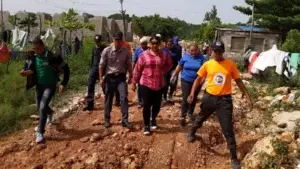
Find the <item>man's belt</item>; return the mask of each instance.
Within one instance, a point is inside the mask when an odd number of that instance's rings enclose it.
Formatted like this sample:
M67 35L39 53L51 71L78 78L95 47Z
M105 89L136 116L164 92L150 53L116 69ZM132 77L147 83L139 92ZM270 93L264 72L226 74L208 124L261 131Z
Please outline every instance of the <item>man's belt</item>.
M112 74L107 74L108 77L115 77L126 76L126 74L124 73L110 73Z

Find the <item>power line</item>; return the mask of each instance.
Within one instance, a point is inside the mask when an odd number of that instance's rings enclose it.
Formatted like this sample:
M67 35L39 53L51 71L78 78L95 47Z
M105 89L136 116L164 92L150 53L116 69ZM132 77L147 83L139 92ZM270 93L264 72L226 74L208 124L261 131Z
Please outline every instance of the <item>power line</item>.
M78 1L70 0L66 0L73 3L74 4L79 4L91 6L107 6L112 4L104 4L106 3L101 4L87 3L82 2Z
M49 5L55 8L64 9L62 10L66 10L69 8L65 8L57 5L51 2L50 4L47 0L41 1L43 0L34 0L37 2L41 4L47 5L48 6Z

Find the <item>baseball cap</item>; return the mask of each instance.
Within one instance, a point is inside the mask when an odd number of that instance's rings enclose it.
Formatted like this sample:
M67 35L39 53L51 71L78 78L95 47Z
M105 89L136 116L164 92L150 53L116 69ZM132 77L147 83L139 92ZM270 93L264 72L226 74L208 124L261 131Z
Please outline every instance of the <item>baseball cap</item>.
M115 40L123 40L123 33L121 32L117 32L114 37Z
M102 41L102 36L100 35L95 35L94 40L97 44L98 43Z
M154 36L161 38L162 37L161 34L157 34Z
M224 43L220 41L216 41L213 45L213 50L220 50L218 51L222 50L220 51L225 51L225 47Z
M148 43L148 38L146 37L142 37L140 40L140 42L141 44L146 43Z

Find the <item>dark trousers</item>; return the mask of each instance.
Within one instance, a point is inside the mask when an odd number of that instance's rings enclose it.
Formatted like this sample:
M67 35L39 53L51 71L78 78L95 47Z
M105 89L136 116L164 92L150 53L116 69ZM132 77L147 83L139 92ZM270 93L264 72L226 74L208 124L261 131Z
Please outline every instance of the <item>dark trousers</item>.
M138 103L139 105L143 105L142 97L142 93L141 86L142 85L138 84L137 92L138 98Z
M202 99L201 108L201 110L194 123L191 132L191 134L195 134L197 129L201 127L204 122L214 113L215 111L222 129L223 135L225 136L228 147L230 150L233 159L237 159L236 150L236 142L234 133L233 128L232 116L233 108L232 98L231 95L221 96L214 96L207 93L205 93Z
M45 127L47 120L48 114L52 113L52 109L49 106L50 102L54 95L56 90L56 85L47 86L41 85L37 85L36 88L36 101L39 114L40 118L39 119L38 132L42 133L43 135L45 132Z
M118 90L115 92L115 102L116 104L120 103L120 94Z
M197 97L201 89L201 85L195 92L194 95L194 99L192 103L190 105L187 100L189 95L190 95L193 84L193 82L189 82L182 79L181 82L182 91L183 97L181 104L181 116L182 118L186 118L187 114L191 117L192 117L197 101Z
M141 85L140 87L141 89L143 104L143 113L144 125L146 126L150 126L150 118L152 114L152 122L155 122L155 120L157 116L159 113L161 105L162 95L163 89L162 89L158 91L153 90L145 86Z
M178 81L178 77L177 76L173 82L170 82L170 91L169 96L172 97L177 88ZM175 70L172 70L170 75L173 76L173 74Z
M97 82L98 79L99 81L99 71L97 70L91 70L89 75L88 84L88 93L86 101L87 106L92 108L94 107L95 93L95 86ZM116 91L115 94L116 99L115 101L116 103L120 103L120 96L119 91ZM105 89L104 87L103 92L105 95Z
M92 71L94 70L90 71L90 73L88 81L88 89L87 102L87 106L93 108L94 106L95 89L95 87L96 83L99 78L99 72L97 71Z
M163 91L163 99L165 99L166 100L168 95L169 87L170 89L170 84L171 74L169 73L165 75L165 85Z
M167 99L168 91L169 93L169 97L172 97L174 93L176 90L178 82L178 78L177 76L173 82L170 82L170 80L174 72L174 70L171 71L167 74L165 76L165 85L163 91L163 98L166 99ZM170 93L169 91L170 88Z
M128 87L126 81L126 75L120 75L116 76L110 75L106 75L105 80L105 114L104 112L105 120L106 122L110 122L110 118L111 118L110 114L112 110L112 105L114 94L115 96L116 91L118 91L120 95L121 110L122 116L122 122L127 122L128 120L128 97L127 99L128 93Z

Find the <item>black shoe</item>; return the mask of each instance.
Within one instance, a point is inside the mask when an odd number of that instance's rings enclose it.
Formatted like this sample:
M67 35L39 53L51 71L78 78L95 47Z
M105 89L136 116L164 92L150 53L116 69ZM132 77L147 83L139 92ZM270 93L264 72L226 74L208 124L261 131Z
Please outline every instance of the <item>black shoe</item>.
M232 162L232 169L241 169L240 163L239 160L235 159L233 159Z
M188 114L188 118L189 117L191 122L194 122L195 120L195 116L194 118L193 114Z
M94 110L94 107L90 106L85 106L83 109L83 111L90 111Z
M181 127L184 127L186 124L186 119L185 118L181 118L179 121Z
M193 143L196 139L196 138L195 134L190 133L188 136L187 140L189 141L187 142Z
M152 120L151 125L151 129L153 130L157 130L158 127L157 126L156 120Z
M121 103L119 102L115 102L115 104L113 104L117 107L120 107L121 105Z
M122 126L128 128L128 129L132 129L133 127L133 125L131 123L127 122L122 122Z
M147 136L151 135L150 127L149 126L145 126L143 134Z
M105 125L104 123L105 128L108 128L106 129L110 128L111 124L110 126L110 122L105 121Z

